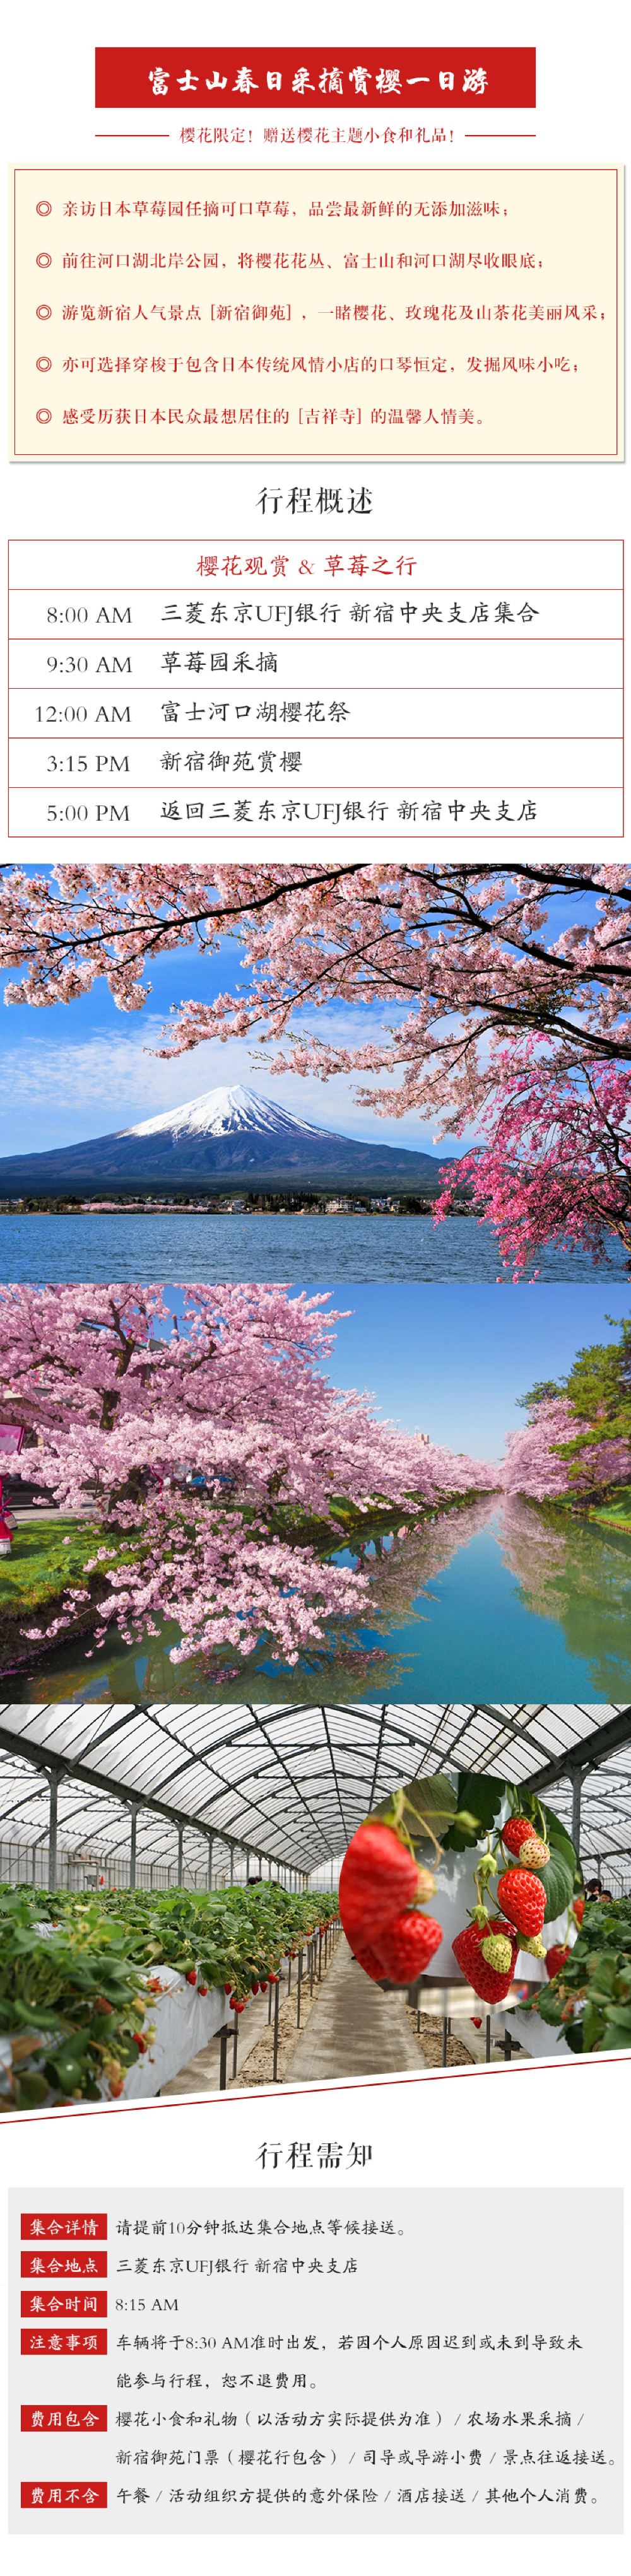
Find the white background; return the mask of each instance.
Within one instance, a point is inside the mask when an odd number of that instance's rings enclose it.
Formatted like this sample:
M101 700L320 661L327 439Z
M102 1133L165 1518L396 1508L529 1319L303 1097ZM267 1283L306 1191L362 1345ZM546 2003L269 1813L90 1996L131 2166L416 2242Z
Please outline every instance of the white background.
M631 2061L597 2059L567 2065L484 2070L303 2094L53 2115L0 2126L0 2287L6 2266L6 2190L11 2185L34 2190L152 2182L246 2185L260 2175L255 2155L263 2137L371 2137L374 2156L366 2178L374 2184L439 2183L454 2191L454 2247L457 2243L459 2182L482 2188L495 2176L515 2189L515 2250L490 2242L483 2257L489 2265L536 2262L536 2247L521 2243L518 2193L527 2182L626 2182L631 2115ZM372 4L345 9L338 1L312 22L323 60L336 43L438 41L445 20L450 43L471 43L476 60L487 43L536 42L538 51L537 141L513 145L517 160L608 161L624 159L628 110L628 15L622 5L593 12L563 0L520 16L482 0L421 13L403 5L379 14ZM130 147L94 142L93 43L164 43L173 27L193 43L209 40L209 11L192 0L175 7L67 5L56 15L33 0L28 11L9 10L3 36L2 80L6 160L127 159ZM408 528L437 535L624 536L628 514L627 466L493 465L380 469L373 534ZM213 476L203 467L6 466L2 467L4 527L15 536L162 534L211 542L215 522ZM232 24L246 47L270 35L280 43L296 40L296 7L241 2ZM321 2576L322 2544L296 2541L255 2541L256 2576L288 2576L298 2560L305 2576ZM551 2542L536 2552L546 2576L588 2576L600 2544ZM151 2538L145 2549L119 2542L116 2556L125 2576L146 2563L159 2576L172 2576L172 2543ZM466 2543L470 2576L507 2576L507 2543ZM41 2576L42 2545L37 2534L4 2545L11 2576ZM344 2569L381 2576L385 2547L380 2537L344 2545ZM49 2576L85 2563L85 2548L65 2532L44 2545ZM261 530L252 513L258 477L246 467L238 469L240 536ZM7 2351L0 2358L0 2533L6 2530L4 2445ZM623 2576L629 2552L622 2539L604 2543L608 2576ZM510 2576L525 2576L533 2560L528 2540L510 2545ZM99 2571L111 2562L111 2543L93 2538L89 2563ZM486 165L512 148L485 136L476 149ZM445 2541L439 2563L449 2576L461 2558L456 2541ZM208 2544L191 2542L186 2553L195 2568L209 2565ZM155 146L133 143L134 161L155 156ZM21 845L20 858L41 857L36 846ZM458 148L475 166L476 144ZM283 2190L301 2188L282 2173Z
M590 2059L562 2065L484 2069L346 2087L334 2085L197 2103L149 2105L6 2120L0 2133L3 2182L0 2248L0 2294L6 2315L6 2189L46 2191L48 2206L55 2207L54 2188L98 2193L100 2186L181 2187L188 2174L192 2186L262 2187L258 2151L263 2141L340 2141L346 2152L352 2141L372 2143L372 2162L356 2176L356 2190L417 2185L453 2190L452 2263L458 2264L459 2188L515 2187L513 2243L490 2239L480 2255L481 2290L488 2271L537 2266L537 2244L525 2242L519 2227L521 2187L625 2185L631 2124L631 2059ZM582 2576L605 2556L608 2576L622 2576L628 2567L628 2545L620 2539L555 2540L537 2543L537 2565L549 2576ZM321 2576L323 2542L300 2537L286 2541L239 2538L218 2544L222 2551L254 2553L259 2576L310 2576ZM55 2576L86 2561L85 2545L65 2529L58 2539L29 2534L4 2544L11 2576ZM465 2541L468 2576L524 2575L532 2566L532 2540ZM116 2562L124 2576L134 2576L139 2564L154 2576L172 2576L173 2540L151 2538L144 2542L116 2540ZM379 2536L340 2543L345 2576L382 2576L386 2544ZM425 2543L446 2576L462 2565L463 2542L447 2538L438 2545ZM283 2167L263 2178L271 2193L300 2198L301 2178ZM100 2572L111 2562L112 2542L90 2535L89 2564ZM187 2560L196 2571L209 2564L208 2541L186 2539ZM6 2532L6 2460L0 2451L0 2532ZM346 2175L320 2176L316 2165L306 2181L335 2190ZM0 2423L6 2425L6 2351L0 2364ZM630 2316L628 2244L626 2261L626 2312ZM329 2539L325 2548L334 2565L339 2552ZM631 2363L627 2321L626 2380Z

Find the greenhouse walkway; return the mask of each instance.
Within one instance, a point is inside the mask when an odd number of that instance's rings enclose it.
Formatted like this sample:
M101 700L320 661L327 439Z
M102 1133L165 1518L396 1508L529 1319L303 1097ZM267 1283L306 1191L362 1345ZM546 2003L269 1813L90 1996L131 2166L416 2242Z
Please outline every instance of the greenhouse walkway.
M357 1965L343 1935L304 2031L299 2036L285 2079L290 2085L352 2077L368 2077L410 2070L418 2073L424 2058L407 2019L404 1998L398 1993L386 1992L372 1982Z

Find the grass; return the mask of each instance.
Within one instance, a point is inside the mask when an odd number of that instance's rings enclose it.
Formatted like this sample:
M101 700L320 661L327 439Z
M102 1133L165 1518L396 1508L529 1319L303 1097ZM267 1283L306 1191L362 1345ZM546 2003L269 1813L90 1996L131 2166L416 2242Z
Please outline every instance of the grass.
M85 1575L85 1569L104 1538L97 1525L64 1517L49 1519L14 1525L11 1556L0 1561L0 1633L14 1632L15 1623L34 1614L45 1622L47 1610L58 1606L69 1584L82 1580L99 1595L100 1587L97 1578ZM439 1511L464 1509L472 1497L458 1494L449 1504L441 1499L434 1507L418 1501L396 1507L391 1503L370 1508L364 1515L339 1497L331 1502L331 1518L323 1521L277 1507L270 1515L270 1533L300 1546L309 1543L326 1560L334 1549L346 1545L349 1549L387 1535L402 1517L409 1528L416 1528ZM134 1539L113 1540L109 1564L129 1560L134 1554Z
M40 1523L19 1523L13 1528L11 1557L0 1562L0 1615L9 1616L38 1609L52 1601L57 1601L68 1580L83 1576L85 1564L94 1554L97 1533L92 1525L61 1518Z
M589 1512L589 1520L599 1522L631 1533L631 1485L618 1488L614 1497L611 1501L592 1507Z

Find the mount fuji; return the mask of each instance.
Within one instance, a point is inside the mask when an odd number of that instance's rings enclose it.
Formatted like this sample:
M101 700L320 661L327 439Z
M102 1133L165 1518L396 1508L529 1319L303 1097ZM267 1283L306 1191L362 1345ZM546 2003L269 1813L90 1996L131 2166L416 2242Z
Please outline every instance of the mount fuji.
M253 1090L238 1084L232 1088L215 1088L176 1108L164 1110L132 1126L72 1146L0 1159L0 1195L61 1195L107 1189L119 1194L148 1187L179 1191L204 1189L214 1191L235 1183L247 1189L319 1187L430 1190L438 1185L439 1159L427 1153L353 1140L305 1122Z

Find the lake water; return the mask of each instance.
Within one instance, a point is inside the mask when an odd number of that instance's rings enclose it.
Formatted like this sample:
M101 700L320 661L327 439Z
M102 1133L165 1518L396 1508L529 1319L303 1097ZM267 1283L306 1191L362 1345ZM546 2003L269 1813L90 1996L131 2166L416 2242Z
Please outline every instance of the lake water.
M480 1504L461 1515L442 1515L419 1535L370 1558L374 1589L373 1620L341 1637L333 1632L326 1647L290 1671L262 1653L241 1666L238 1677L213 1674L196 1659L174 1666L167 1653L175 1628L130 1650L113 1635L91 1659L72 1645L61 1646L21 1675L2 1676L4 1697L34 1702L85 1699L100 1701L252 1700L256 1703L304 1701L309 1695L343 1702L395 1698L419 1702L567 1702L628 1699L631 1685L631 1537L576 1523L564 1528L528 1507Z
M435 1227L430 1217L349 1215L191 1214L175 1210L159 1214L18 1214L0 1216L0 1279L4 1281L57 1282L152 1280L220 1282L293 1280L305 1285L319 1285L328 1279L360 1281L494 1282L501 1267L494 1231L471 1218L451 1217ZM596 1274L589 1255L552 1247L539 1257L540 1278L547 1283L628 1277L623 1249L613 1237L608 1259Z

